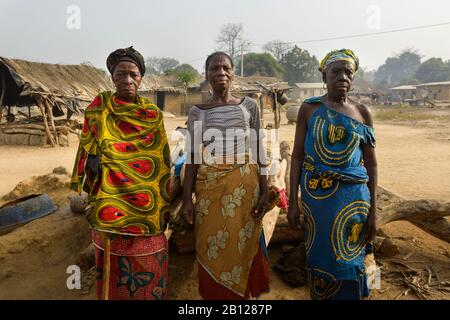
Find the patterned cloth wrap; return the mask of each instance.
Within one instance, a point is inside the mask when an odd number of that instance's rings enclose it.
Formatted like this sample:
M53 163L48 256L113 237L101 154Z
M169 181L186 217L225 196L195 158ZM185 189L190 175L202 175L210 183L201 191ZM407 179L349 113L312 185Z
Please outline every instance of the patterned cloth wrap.
M163 233L155 236L125 236L116 234L110 235L110 258L109 299L114 300L160 300L166 298L167 294L169 254L168 253L168 243ZM95 251L95 258L97 274L96 280L97 298L102 300L103 294L104 244L101 233L93 230L92 235Z
M321 73L325 72L328 66L332 63L336 61L347 61L353 63L355 66L355 72L358 70L359 66L359 59L352 50L348 49L342 49L338 50L335 50L330 52L322 59L320 63L319 70Z
M84 125L82 130L79 147L71 181L71 189L77 192L84 190L89 194L89 201L93 209L88 215L89 224L96 230L125 235L156 235L163 232L170 216L169 200L170 164L170 153L163 121L163 115L159 108L146 98L138 96L136 103L127 103L117 98L110 91L100 93L86 109ZM92 156L99 158L99 173L91 169L86 164Z
M346 285L341 286L339 281L355 281L361 285L353 286L359 293L368 291L361 289L365 286L364 275L364 260L366 253L366 239L367 217L370 210L370 194L367 184L369 177L363 163L361 144L366 144L375 148L374 129L358 121L325 105L317 96L305 100L306 103L321 103L308 120L304 149L305 153L305 158L302 168L300 180L302 210L305 216L305 236L307 256L307 267L311 275L311 297L316 298L327 299L338 293L341 288L350 288ZM343 295L348 297L353 295Z
M259 241L262 230L262 219L256 220L251 216L252 210L256 207L259 196L259 179L258 168L256 164L232 164L200 165L195 188L196 192L196 213L195 222L197 259L200 264L214 280L240 296L244 296L246 292L250 269L253 261L259 250Z

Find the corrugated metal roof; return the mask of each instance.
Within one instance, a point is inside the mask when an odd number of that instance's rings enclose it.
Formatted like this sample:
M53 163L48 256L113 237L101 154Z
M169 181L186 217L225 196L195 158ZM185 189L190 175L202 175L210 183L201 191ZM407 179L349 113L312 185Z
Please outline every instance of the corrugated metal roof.
M415 86L417 87L431 86L446 85L450 85L450 81L445 81L441 82L436 82L426 83L418 85Z
M399 86L391 88L390 90L416 90L416 86L412 85L401 85L403 86Z
M324 85L325 84L321 82L319 83L295 83L295 86L301 89L323 89Z

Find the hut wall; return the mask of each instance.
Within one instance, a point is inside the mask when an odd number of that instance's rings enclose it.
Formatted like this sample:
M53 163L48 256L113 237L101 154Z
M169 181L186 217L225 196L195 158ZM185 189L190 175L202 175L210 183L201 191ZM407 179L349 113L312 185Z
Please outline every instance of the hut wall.
M140 95L149 99L153 102L151 103L156 103L156 93L154 92L139 92L139 96Z
M184 105L184 100L185 98L184 93L176 92L169 92L165 91L164 94L164 111L172 113L176 115L186 115L189 111L190 107L196 104L202 103L203 99L202 92L189 92L186 101L186 105ZM140 96L141 95L150 99L154 103L156 103L157 99L156 92L140 92Z
M326 93L326 90L321 87L319 88L305 88L295 87L291 90L290 97L293 101L298 100L304 101L307 98L314 96L320 96Z
M203 102L203 98L201 92L188 93L186 99L186 103L184 103L185 99L185 95L182 93L166 93L165 98L165 111L170 112L176 115L187 115L190 109L193 105L198 104Z
M442 100L446 101L450 100L450 86L448 85L434 85L430 86L419 86L418 91L422 97L424 97L422 93L423 89L428 91L428 99L435 100Z
M176 93L172 93L166 92L165 95L165 102L164 111L172 113L176 115L180 115L182 110L182 105L184 101L184 94Z
M40 146L44 146L46 142L47 138L45 135L39 135L20 133L11 134L5 133L1 133L0 131L0 145L21 145Z

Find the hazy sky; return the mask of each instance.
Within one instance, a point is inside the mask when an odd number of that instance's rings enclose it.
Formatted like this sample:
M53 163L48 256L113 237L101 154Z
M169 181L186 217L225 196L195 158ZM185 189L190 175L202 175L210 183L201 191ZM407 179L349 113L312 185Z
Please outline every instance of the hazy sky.
M198 69L202 69L206 55L218 48L215 42L222 25L226 23L243 23L245 37L253 42L252 51L262 52L262 44L275 39L290 42L300 41L297 45L311 52L320 60L328 51L345 47L353 49L360 58L361 65L373 70L383 63L388 56L401 52L404 48L416 48L424 58L440 57L446 60L450 59L450 24L438 27L358 38L305 43L301 41L386 31L411 27L450 22L450 0L339 0L221 0L149 0L145 1L89 0L0 0L0 56L52 63L77 63L89 61L98 67L104 68L107 55L116 48L132 45L145 56L160 56L173 57L180 61L189 63ZM80 12L80 20L76 19L73 12L66 12L71 5L76 5ZM81 21L78 30L76 21Z

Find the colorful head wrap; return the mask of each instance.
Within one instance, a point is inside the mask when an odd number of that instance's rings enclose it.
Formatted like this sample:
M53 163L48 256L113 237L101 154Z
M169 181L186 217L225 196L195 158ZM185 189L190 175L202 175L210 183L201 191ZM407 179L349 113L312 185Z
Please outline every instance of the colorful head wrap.
M108 69L111 74L113 74L115 68L120 62L125 61L131 62L135 64L139 69L142 77L145 73L145 62L143 56L136 50L132 46L125 48L117 49L108 56L106 63Z
M347 61L349 61L355 64L355 73L358 69L359 65L359 60L358 58L352 50L348 49L339 49L341 50L336 50L332 51L325 56L320 63L319 70L323 73L330 64L336 61L342 60Z

